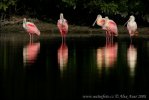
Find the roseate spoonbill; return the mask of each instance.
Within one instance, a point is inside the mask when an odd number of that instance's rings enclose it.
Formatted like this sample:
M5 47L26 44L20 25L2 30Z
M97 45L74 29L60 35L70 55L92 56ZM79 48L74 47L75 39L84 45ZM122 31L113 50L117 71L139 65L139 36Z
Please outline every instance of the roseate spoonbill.
M105 22L105 18L101 18L103 17L99 14L98 13L97 17L92 26L96 25L94 24L97 23L97 25L101 26L102 27L103 26Z
M94 27L95 23L97 23L97 25L101 26L104 31L105 29L106 33L106 41L108 41L111 36L113 40L113 36L118 36L118 31L116 23L112 20L111 21L108 17L102 18L103 17L99 14L98 16L97 14L97 17L94 23L93 24Z
M113 36L118 36L118 31L117 24L112 20L111 20L107 17L105 17L105 22L102 28L102 29L106 31L106 40L107 44L109 41L113 43Z
M58 50L58 63L60 67L60 70L63 71L67 64L68 60L68 48L65 42L62 42L61 45Z
M32 42L33 36L31 36L35 34L39 36L40 36L40 32L34 23L30 22L27 22L25 17L23 20L23 28L29 33L30 37L30 42Z
M133 36L137 35L138 31L137 33L137 23L135 22L135 18L132 14L129 19L125 24L127 23L127 28L131 39L132 36ZM131 40L131 41L132 41L133 40Z
M40 43L39 42L37 43L30 43L26 46L23 48L23 59L25 66L27 62L28 63L30 63L28 64L34 63L35 59L36 60L38 52L39 52L40 48Z
M66 19L64 18L63 13L60 13L60 18L57 22L57 26L60 32L62 37L62 42L64 38L64 41L66 36L66 35L68 31L68 23Z
M105 17L105 22L102 28L103 29L107 31L107 35L110 36L118 36L118 32L117 25L113 20L111 20L107 17Z

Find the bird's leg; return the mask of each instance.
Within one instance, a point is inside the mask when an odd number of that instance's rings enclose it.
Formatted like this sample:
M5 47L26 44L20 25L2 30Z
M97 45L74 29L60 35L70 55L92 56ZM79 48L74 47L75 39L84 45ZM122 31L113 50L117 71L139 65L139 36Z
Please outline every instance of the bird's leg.
M29 32L30 40L30 45L31 43L31 34Z
M32 33L31 35L31 45L32 43Z
M132 45L132 36L133 32L131 32L130 35L130 42Z
M108 46L110 43L110 35L108 30Z
M131 45L132 43L132 37L130 35Z
M32 35L32 44L33 42L33 33Z
M132 44L132 36L130 34L130 44Z
M64 42L65 44L66 37L64 34Z
M112 43L113 39L113 33L111 31L110 35L111 33L111 41L110 39L111 43L111 47L112 45L113 41Z
M31 35L31 45L32 43L32 33Z
M112 44L113 46L113 41L114 35L112 33Z
M107 41L108 43L108 34L106 30L106 46L108 45Z
M63 35L62 37L62 45L64 41L63 39Z
M110 45L111 36L109 30L108 33L108 44Z
M107 46L109 42L109 35L107 31Z
M111 45L111 35L109 31L109 45Z

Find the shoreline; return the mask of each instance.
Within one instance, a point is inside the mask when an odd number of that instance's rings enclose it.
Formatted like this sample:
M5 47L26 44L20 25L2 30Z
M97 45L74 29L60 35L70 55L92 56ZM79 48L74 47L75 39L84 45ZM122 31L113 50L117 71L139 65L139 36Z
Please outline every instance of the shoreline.
M96 27L85 26L81 26L73 25L69 24L69 30L67 36L67 38L77 38L81 37L82 39L82 37L86 38L93 37L105 37L105 31L102 30L101 27L96 26ZM18 23L10 25L6 25L2 27L1 27L0 31L1 31L0 38L2 41L4 37L7 38L16 38L27 37L28 39L28 33L24 30L22 26L22 22L20 23ZM53 38L57 38L61 37L58 29L56 24L44 22L38 21L36 21L35 24L41 32L41 36L39 37L40 39ZM149 39L149 28L147 27L139 27L138 30L139 33L137 38ZM122 26L118 26L119 34L118 39L129 38L130 38L126 27Z

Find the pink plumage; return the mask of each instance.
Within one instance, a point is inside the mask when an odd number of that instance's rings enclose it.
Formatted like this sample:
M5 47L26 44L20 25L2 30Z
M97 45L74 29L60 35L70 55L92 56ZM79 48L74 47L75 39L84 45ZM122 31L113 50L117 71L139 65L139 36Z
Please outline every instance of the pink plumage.
M66 35L68 31L68 26L67 22L64 22L62 25L61 20L58 20L58 21L57 25L60 32L62 36L66 36Z
M106 19L105 24L103 27L104 30L107 30L110 35L118 36L118 32L117 25L113 20L109 20L107 16L105 19Z
M39 36L40 35L40 31L38 29L33 23L28 23L26 24L27 30L27 32L33 34L37 34Z
M60 18L57 23L57 26L61 34L62 38L64 37L64 39L68 31L68 23L66 19L64 19L62 12L60 15Z

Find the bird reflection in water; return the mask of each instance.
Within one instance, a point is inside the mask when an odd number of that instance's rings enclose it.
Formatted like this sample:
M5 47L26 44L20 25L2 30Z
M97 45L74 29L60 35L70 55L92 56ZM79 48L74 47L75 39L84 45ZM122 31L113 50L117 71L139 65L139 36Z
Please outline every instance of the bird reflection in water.
M97 49L97 63L98 69L101 69L103 67L108 67L108 68L113 66L116 61L117 57L117 53L118 47L117 43L114 43L110 44L112 43L107 44L107 42L105 47L101 47Z
M37 57L38 53L40 50L40 43L39 42L37 43L30 43L23 48L23 59L24 65L31 64L33 64L35 61Z
M60 69L61 72L63 72L67 66L68 60L68 48L65 42L66 41L62 41L61 45L58 49L58 62Z
M135 45L130 44L130 45L127 51L127 60L130 70L130 75L133 76L135 75L135 70L137 58L137 51L135 47L133 46Z

